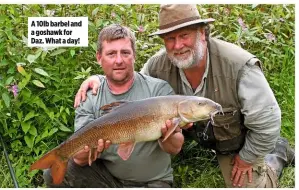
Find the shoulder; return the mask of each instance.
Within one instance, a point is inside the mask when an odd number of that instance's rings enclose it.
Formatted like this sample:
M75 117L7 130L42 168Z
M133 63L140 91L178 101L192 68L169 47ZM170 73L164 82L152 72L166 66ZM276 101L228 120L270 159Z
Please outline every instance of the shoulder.
M169 69L172 65L167 55L166 49L164 48L162 48L154 55L150 58L149 59L147 63L150 71L153 70L165 70Z
M86 93L86 100L83 102L82 100L79 107L77 107L81 109L92 110L94 106L94 102L96 101L96 98L94 97L98 96L99 91L98 91L96 96L92 94L92 90L88 90Z
M92 91L92 89L88 89L86 93L86 101L89 101L93 103L97 102L100 98L101 100L102 95L108 91L102 89L106 89L107 84L106 81L106 76L102 76L100 79L100 84L98 89L96 93L97 94L93 94Z
M161 79L152 77L151 76L145 75L141 73L136 73L137 78L143 82L147 83L151 85L156 85L167 84L169 83Z
M220 53L227 54L237 54L239 52L246 53L250 53L239 46L235 44L225 41L215 38L211 38L209 39L211 50L211 52L215 54L222 54ZM234 50L233 52L231 51Z
M147 91L154 96L160 95L161 93L164 95L172 94L174 93L172 88L169 84L169 83L161 79L156 78L146 75L140 73L136 73L137 80L138 80L137 84L139 85L139 89L144 89L142 90Z
M149 60L154 61L160 60L167 56L166 49L165 48L161 48L158 52L153 55Z
M260 62L256 57L256 56L245 50L239 46L235 44L231 43L218 39L214 38L211 38L209 39L210 47L209 51L212 57L216 57L222 59L222 60L226 60L230 63L240 63L244 64L248 62L254 58L255 61L259 61Z

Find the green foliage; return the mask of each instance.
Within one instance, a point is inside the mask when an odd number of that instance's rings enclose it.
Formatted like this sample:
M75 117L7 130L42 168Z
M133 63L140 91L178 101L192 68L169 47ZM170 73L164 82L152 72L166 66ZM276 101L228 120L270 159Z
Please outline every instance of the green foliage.
M214 152L207 150L203 150L199 149L197 143L189 140L184 143L183 150L177 155L172 159L173 163L174 171L174 177L175 187L189 188L193 187L210 188L225 187L224 179L222 178L216 155Z
M8 167L5 160L4 152L1 152L0 157L0 173L1 179L0 188L11 187L13 187L13 182L11 177L9 173Z
M163 46L160 37L148 37L149 34L157 30L159 6L147 4L131 5L54 5L0 5L0 128L0 132L8 147L9 155L14 167L20 187L34 187L43 186L42 171L28 172L29 166L39 157L65 140L73 131L74 112L73 103L75 93L84 79L93 74L103 73L96 61L95 54L97 47L97 36L100 29L112 23L118 23L128 26L134 31L137 38L137 55L135 70L140 70L145 62ZM203 17L211 17L216 19L215 23L211 24L211 32L212 36L237 44L255 55L262 61L265 74L282 110L282 136L286 136L294 147L294 115L295 45L295 5L203 5L198 8ZM67 17L72 16L88 16L89 24L89 46L72 48L27 48L27 17L49 16L49 11L55 16ZM174 157L175 183L176 187L225 187L213 152L196 149L192 143L185 145L182 155ZM0 176L0 187L13 187L2 155L0 161L2 166ZM294 187L294 168L286 170L282 182L282 187ZM18 88L17 96L12 95L15 91L16 84Z

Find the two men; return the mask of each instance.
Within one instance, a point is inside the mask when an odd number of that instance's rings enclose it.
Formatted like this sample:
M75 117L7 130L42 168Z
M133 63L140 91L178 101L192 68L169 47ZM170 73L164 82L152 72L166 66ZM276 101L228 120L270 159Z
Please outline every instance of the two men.
M44 172L44 178L48 187L150 187L171 187L173 180L173 170L171 167L171 154L177 154L181 149L184 139L180 129L176 129L166 141L154 141L137 143L129 159L125 161L120 158L117 153L117 145L111 145L108 139L105 143L102 138L98 140L97 157L89 167L89 155L90 149L87 147L75 154L69 162L66 174L62 184L58 185L54 185L49 170ZM75 124L75 130L79 129L103 114L99 108L112 102L136 100L157 96L162 96L174 94L173 90L167 82L138 73L134 71L134 65L136 52L134 35L128 28L118 25L111 25L101 30L98 39L98 44L97 59L105 74L100 83L102 88L97 92L97 96L92 96L90 92L87 95L87 100L76 109ZM167 129L167 124L161 128L162 136L166 135Z
M261 62L252 54L233 44L209 37L209 23L215 19L201 19L196 5L162 5L159 14L159 30L151 35L158 35L163 39L165 48L149 59L142 69L142 73L167 81L177 94L192 95L207 97L221 104L224 109L224 115L217 115L213 126L210 122L198 122L190 129L186 131L186 136L192 136L201 146L216 150L219 163L227 187L239 186L250 187L277 187L277 182L283 167L291 158L287 156L289 149L287 141L279 138L281 121L281 112L271 89L261 70ZM82 84L80 89L76 96L75 107L80 101L89 86L97 89L101 85L97 76L93 76Z

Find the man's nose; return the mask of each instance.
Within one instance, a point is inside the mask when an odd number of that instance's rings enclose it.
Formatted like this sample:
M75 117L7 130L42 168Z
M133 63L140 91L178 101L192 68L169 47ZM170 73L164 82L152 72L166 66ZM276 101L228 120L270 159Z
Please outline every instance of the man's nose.
M117 64L121 64L123 61L123 59L120 53L118 53L116 57L115 63L116 62Z
M183 42L180 38L176 38L175 40L174 49L178 50L179 49L183 48L184 44L183 46Z

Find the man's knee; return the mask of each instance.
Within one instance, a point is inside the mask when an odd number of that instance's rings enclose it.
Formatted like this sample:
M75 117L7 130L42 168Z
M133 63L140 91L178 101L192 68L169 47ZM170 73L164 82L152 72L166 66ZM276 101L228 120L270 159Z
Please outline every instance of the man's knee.
M43 177L47 188L48 187L53 188L63 187L65 188L69 186L67 186L63 183L59 184L53 184L53 181L50 169L47 169L43 171Z
M59 187L63 188L72 187L76 187L77 183L74 183L74 181L79 181L75 179L75 176L80 176L81 173L80 166L77 165L73 162L75 161L70 160L68 163L67 169L63 179L62 183L58 184L54 184L53 182L53 178L51 173L51 169L48 169L44 170L43 176L45 183L47 187L57 188Z
M147 187L150 188L171 188L172 186L172 182L170 181L163 181L158 180L154 181L147 183Z
M277 183L278 179L276 174L274 170L273 170L265 164L264 159L260 158L259 158L253 166L252 181L250 184L248 181L248 175L244 180L244 186L242 187L251 188L264 188L266 187L273 188L277 187ZM232 158L233 160L233 155L217 155L221 171L225 181L227 187L234 187L232 186L232 182L230 179L233 166L231 163Z
M275 170L273 170L267 165L266 165L264 161L263 163L259 164L253 166L253 180L251 184L249 182L247 185L248 188L277 188L278 186L278 178L276 174Z
M52 178L51 174L50 169L47 169L43 171L43 177L46 185L48 188L51 183L52 185Z

